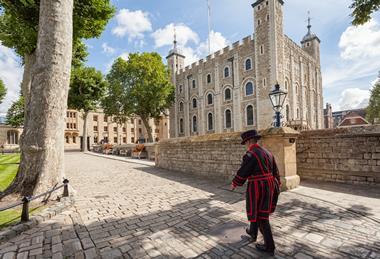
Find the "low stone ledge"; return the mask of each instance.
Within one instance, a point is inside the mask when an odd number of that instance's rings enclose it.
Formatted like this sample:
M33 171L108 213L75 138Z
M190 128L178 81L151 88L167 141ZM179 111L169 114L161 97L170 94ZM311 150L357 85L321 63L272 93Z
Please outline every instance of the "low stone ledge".
M50 207L43 210L39 213L31 216L29 222L21 223L14 225L9 226L0 231L0 243L6 242L15 237L23 232L33 228L46 221L50 219L56 215L62 212L66 209L73 205L74 201L74 197L71 196L66 198L61 198L60 202Z

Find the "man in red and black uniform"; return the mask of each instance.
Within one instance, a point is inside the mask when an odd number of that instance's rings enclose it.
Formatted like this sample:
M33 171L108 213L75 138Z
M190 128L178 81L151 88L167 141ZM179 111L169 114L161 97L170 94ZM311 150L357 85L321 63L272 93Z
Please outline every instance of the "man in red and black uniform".
M257 142L261 137L256 130L246 131L241 135L242 139L242 145L246 145L248 151L243 158L242 164L233 180L231 188L233 190L238 186L243 186L246 181L248 181L246 193L246 211L250 226L246 231L252 238L255 243L259 228L264 238L264 245L258 244L255 246L259 251L266 252L272 255L274 254L275 246L269 221L269 215L274 212L276 207L281 184L278 169L273 155L267 150L260 146Z

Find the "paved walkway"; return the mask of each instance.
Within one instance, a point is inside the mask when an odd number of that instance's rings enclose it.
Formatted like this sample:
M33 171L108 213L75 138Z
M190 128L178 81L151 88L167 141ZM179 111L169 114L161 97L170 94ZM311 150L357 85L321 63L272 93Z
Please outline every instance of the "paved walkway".
M92 258L227 258L264 258L244 234L244 228L246 224L244 211L243 190L233 193L226 190L227 186L213 181L202 179L189 175L165 171L146 165L119 161L83 154L71 153L66 155L66 165L67 175L76 191L76 204L72 208L37 227L30 230L0 246L0 257L5 258ZM362 192L355 190L358 194L334 192L333 186L316 189L314 184L306 184L299 189L281 194L278 210L272 217L272 226L278 251L275 258L380 258L380 224L378 211L370 208L380 207L378 191L370 192L370 197L364 197ZM337 186L340 191L345 186Z

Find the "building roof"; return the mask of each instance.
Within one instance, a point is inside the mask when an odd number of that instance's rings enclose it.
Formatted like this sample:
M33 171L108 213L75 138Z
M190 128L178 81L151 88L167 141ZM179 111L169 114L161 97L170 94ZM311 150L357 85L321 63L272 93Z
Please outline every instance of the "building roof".
M309 16L308 21L308 27L307 25L308 30L307 34L304 36L301 42L301 44L305 43L306 42L311 41L315 39L320 43L320 39L318 38L316 34L311 31L311 19Z
M351 111L346 114L341 122L338 127L346 127L355 126L370 125L370 123L362 116L361 115L360 111Z

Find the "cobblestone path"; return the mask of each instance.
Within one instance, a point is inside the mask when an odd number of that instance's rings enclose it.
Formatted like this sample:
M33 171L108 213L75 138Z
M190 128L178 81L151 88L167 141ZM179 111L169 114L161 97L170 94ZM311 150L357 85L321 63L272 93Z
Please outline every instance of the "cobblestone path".
M7 242L0 245L0 258L7 258L245 258L263 258L243 232L246 222L244 211L243 190L233 193L227 190L228 186L217 182L199 178L189 175L165 171L147 165L117 161L83 154L72 153L66 155L66 166L67 174L75 191L76 202L73 207L38 226ZM341 204L332 197L331 201L320 199L312 188L302 187L298 190L281 194L279 208L271 219L277 249L276 258L380 258L380 215L374 215L370 206L380 206L379 199L375 198L368 202L369 197L363 197L364 204L351 208L347 207L347 203ZM354 196L359 205L362 196ZM345 194L339 193L343 200ZM361 214L354 211L360 210Z

